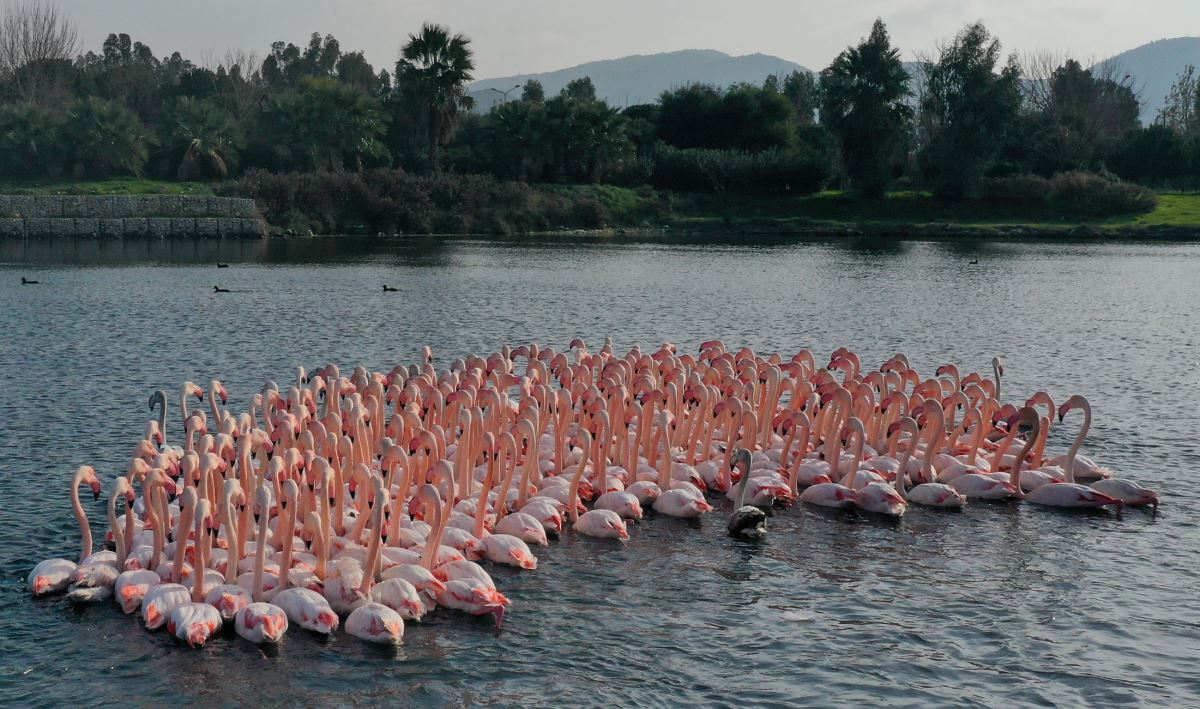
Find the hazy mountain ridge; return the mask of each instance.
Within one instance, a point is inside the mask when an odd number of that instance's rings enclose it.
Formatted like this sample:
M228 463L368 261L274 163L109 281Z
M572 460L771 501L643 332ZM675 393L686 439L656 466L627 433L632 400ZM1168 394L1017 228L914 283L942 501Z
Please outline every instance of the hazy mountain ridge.
M1129 74L1133 81L1135 89L1139 91L1143 105L1141 118L1144 125L1152 123L1157 116L1172 85L1187 64L1191 64L1200 68L1200 37L1180 37L1152 42L1116 55L1105 61L1115 63L1121 72Z
M569 81L585 76L591 76L599 97L618 107L656 101L662 91L691 83L705 83L723 86L739 82L761 83L768 75L810 70L801 65L775 56L758 53L736 57L716 50L692 49L596 61L549 72L515 75L478 81L470 85L469 92L477 101L477 110L486 111L502 96L491 88L504 91L523 84L530 78L541 81L547 95L557 94ZM1118 54L1104 61L1114 63L1131 76L1143 102L1142 121L1147 125L1155 119L1172 84L1187 64L1200 65L1200 37L1180 37L1155 41ZM906 66L915 76L916 62L906 62ZM521 94L518 89L508 95L513 98Z
M664 90L692 83L705 83L723 86L739 82L761 83L769 74L785 74L795 71L810 71L803 66L771 55L759 54L732 56L716 50L682 50L657 54L641 55L591 62L555 71L502 77L478 81L469 86L468 91L477 100L477 109L485 111L502 96L494 90L506 91L531 79L540 80L548 96L557 94L571 80L585 76L591 76L599 97L616 106L655 102ZM509 94L510 98L520 95L519 89Z

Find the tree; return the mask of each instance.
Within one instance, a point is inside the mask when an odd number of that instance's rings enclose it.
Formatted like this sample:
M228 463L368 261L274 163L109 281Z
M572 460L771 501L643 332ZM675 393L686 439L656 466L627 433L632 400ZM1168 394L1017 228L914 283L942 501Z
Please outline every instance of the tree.
M71 149L69 158L72 164L75 177L105 178L117 174L129 174L140 177L147 159L151 138L133 113L122 106L93 96L75 101L67 110L64 134Z
M19 100L32 103L51 104L62 98L64 84L62 68L74 58L78 44L78 30L74 23L60 15L56 6L36 0L28 3L18 3L7 6L0 18L0 81L9 84L12 91Z
M0 173L7 177L25 178L54 176L60 171L66 155L66 146L63 140L61 116L32 103L0 105Z
M549 157L546 135L546 109L544 101L523 99L496 104L486 117L482 130L481 151L485 153L493 171L500 175L525 181L539 178Z
M293 44L280 41L272 43L270 53L263 62L261 70L264 79L268 85L276 88L295 87L305 78L334 76L341 56L340 44L333 35L326 35L323 39L319 33L314 32L310 37L308 45L303 49Z
M336 76L339 81L352 86L365 93L378 97L384 96L390 88L390 78L386 72L376 73L361 51L341 55L336 64Z
M801 126L814 125L816 110L820 103L818 82L810 72L794 71L784 78L782 85L782 92L790 101L795 112L797 122Z
M527 80L522 89L521 100L538 103L542 102L545 98L545 94L543 86L541 82L535 79Z
M239 154L245 145L244 135L232 115L212 101L182 96L167 110L164 121L164 142L178 163L176 179L185 180L207 177L226 178L236 166Z
M179 83L181 77L196 67L178 57L176 65L169 65L171 58L160 61L155 57L151 48L140 42L133 41L129 34L109 34L99 55L90 52L82 58L80 69L80 93L95 96L118 103L135 112L141 121L155 121L163 106L163 89Z
M466 95L465 84L473 79L474 64L469 39L461 34L451 35L447 27L426 23L419 34L410 35L396 70L397 81L401 92L419 111L420 122L424 129L430 167L436 172L440 171L440 146L452 138L460 113L470 109L474 102Z
M869 36L854 47L846 48L820 76L821 119L839 141L844 167L852 186L867 197L883 197L891 172L892 159L912 119L912 110L907 102L909 75L903 66L898 49L892 47L884 23L877 19Z
M1123 179L1146 183L1156 183L1188 173L1189 169L1184 140L1168 126L1161 122L1150 126L1130 131L1115 147L1109 160L1110 168Z
M1020 70L1014 57L997 73L1001 49L999 41L993 38L981 22L965 26L951 43L940 48L938 60L933 63L925 62L924 95L921 110L922 161L927 175L933 179L935 193L946 198L976 198L982 195L983 179L999 152L1006 134L1016 123L1020 106Z
M561 92L561 96L574 99L594 101L597 98L596 89L589 75L569 81Z
M277 165L291 170L360 170L369 164L376 164L387 159L387 150L382 141L387 129L386 116L377 100L352 87L328 78L308 78L302 80L297 90L285 92L269 98L260 117L257 132L259 141L268 147Z
M1200 130L1200 77L1197 76L1196 66L1188 64L1177 77L1166 97L1157 119L1158 123L1167 127L1178 135L1185 135Z
M783 94L747 84L736 84L722 92L712 86L697 84L662 93L660 101L658 136L669 145L681 148L739 149L754 152L775 148L789 148L795 143L796 125L790 102Z

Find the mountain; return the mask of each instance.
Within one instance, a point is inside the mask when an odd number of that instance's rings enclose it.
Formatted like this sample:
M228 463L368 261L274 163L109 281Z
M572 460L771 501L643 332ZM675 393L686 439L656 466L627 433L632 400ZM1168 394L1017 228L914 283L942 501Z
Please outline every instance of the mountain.
M1189 63L1200 68L1200 37L1181 37L1156 41L1119 54L1105 61L1113 62L1122 74L1127 73L1131 76L1135 90L1139 90L1143 104L1142 123L1148 125L1154 121L1164 103L1164 99L1178 75Z
M476 110L485 111L502 98L500 93L534 78L542 83L547 96L556 95L571 80L585 76L591 77L599 97L618 107L656 101L664 90L694 83L705 83L723 86L739 82L761 83L770 73L785 74L795 71L809 71L805 67L777 57L763 54L753 54L735 57L715 50L684 50L671 52L591 62L551 72L517 75L477 81L468 87L468 93L476 99ZM519 89L509 94L510 98L519 95Z

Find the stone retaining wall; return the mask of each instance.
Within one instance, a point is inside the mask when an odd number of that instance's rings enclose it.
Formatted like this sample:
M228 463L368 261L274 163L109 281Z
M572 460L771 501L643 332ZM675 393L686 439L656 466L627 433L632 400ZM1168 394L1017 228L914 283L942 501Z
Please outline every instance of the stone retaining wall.
M0 195L0 238L51 238L72 237L95 238L159 238L172 237L195 238L260 238L266 235L267 227L253 200L240 198L164 195L116 196L53 195L42 196Z

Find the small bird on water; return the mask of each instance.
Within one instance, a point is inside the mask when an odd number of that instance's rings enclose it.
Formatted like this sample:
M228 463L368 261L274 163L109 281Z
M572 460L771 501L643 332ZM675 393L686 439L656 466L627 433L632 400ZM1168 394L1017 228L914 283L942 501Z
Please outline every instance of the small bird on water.
M969 262L969 265L976 265L979 263L979 259L975 258Z
M383 291L386 292L398 292L398 288L393 287L389 287L387 284L383 285Z
M21 280L22 285L34 285L39 284L39 281L26 279L25 277L22 277Z
M232 292L228 289L225 289L218 286L213 286L213 289L215 293L227 293Z
M217 264L217 268L229 268L229 264L225 263L218 262Z

